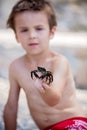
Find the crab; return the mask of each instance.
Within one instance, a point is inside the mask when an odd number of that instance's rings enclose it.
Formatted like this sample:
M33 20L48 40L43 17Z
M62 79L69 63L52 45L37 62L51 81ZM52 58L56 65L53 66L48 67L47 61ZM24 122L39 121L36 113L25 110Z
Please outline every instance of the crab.
M53 81L53 77L52 72L46 70L45 68L41 67L37 67L37 70L35 70L31 71L31 77L32 79L37 78L43 80L48 84L52 83Z

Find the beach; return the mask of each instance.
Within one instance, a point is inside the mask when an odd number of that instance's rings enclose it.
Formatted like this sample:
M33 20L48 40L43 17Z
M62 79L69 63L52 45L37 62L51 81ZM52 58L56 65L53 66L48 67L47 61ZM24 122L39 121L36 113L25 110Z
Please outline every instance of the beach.
M16 58L24 54L25 53L19 44L16 42L15 37L12 31L10 30L0 30L0 130L4 130L3 113L4 106L6 102L8 96L9 88L8 71L10 63ZM81 66L82 64L83 63L87 63L87 57L85 57L85 59L80 58L76 57L76 54L79 49L82 50L87 51L87 34L81 33L57 33L54 39L54 40L51 41L51 45L50 46L54 51L59 52L65 55L68 59L70 63L73 75L74 77L76 74L76 73L78 66L78 62ZM33 121L32 117L30 115L30 111L29 113L28 108L24 92L22 89L20 96L19 102L18 117L17 121L18 125L17 126L17 130L39 130ZM87 88L86 84L80 88L76 86L76 90L77 98L79 102L83 108L87 115Z

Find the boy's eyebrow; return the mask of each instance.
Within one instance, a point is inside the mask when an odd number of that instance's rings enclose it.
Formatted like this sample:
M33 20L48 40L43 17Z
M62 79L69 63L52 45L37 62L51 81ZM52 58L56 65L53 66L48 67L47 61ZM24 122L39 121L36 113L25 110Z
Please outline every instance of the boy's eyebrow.
M21 28L28 28L28 26L26 25L19 25L16 27Z
M34 26L36 27L43 27L43 24L39 25Z
M20 29L25 28L30 28L27 26L19 26L18 28ZM43 27L43 24L39 24L41 25L36 25L33 27Z

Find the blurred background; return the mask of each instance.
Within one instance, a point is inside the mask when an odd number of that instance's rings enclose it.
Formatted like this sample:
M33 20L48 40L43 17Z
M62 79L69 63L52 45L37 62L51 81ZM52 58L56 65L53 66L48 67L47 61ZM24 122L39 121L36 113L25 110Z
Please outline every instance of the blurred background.
M61 53L67 57L70 63L72 71L76 86L77 97L82 106L86 113L87 115L87 101L86 97L87 93L87 0L50 0L52 3L54 7L57 18L58 27L57 28L57 32L53 40L50 41L50 46L53 50ZM15 4L17 0L0 0L0 130L4 130L4 125L2 116L3 114L3 109L7 99L9 89L9 85L8 74L9 64L16 58L24 54L25 53L21 46L16 42L14 33L11 29L7 29L6 26L6 22L7 20L13 5ZM32 119L28 111L24 93L22 91L21 93L19 103L18 121L18 125L17 129L20 130L36 130L37 128L32 120Z

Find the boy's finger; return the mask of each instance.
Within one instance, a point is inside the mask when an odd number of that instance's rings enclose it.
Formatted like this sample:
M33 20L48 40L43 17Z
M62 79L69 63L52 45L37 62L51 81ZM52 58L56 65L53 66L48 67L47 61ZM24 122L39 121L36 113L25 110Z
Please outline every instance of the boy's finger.
M49 85L45 83L42 83L42 86L45 90L49 88Z
M38 79L36 79L34 83L36 87L38 86L39 87L43 86L41 85L41 81Z
M35 82L35 86L41 93L44 92L44 88L42 86L42 81L38 79L36 79Z

